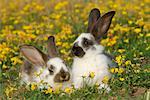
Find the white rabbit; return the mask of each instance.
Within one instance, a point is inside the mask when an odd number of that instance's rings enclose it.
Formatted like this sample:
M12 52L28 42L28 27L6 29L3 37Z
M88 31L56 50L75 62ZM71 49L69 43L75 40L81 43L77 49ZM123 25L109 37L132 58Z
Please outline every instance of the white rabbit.
M40 83L42 81L47 84L54 88L60 83L66 84L70 79L70 74L69 70L62 59L58 56L58 51L57 53L55 42L55 38L52 36L51 35L48 39L48 54L46 54L41 51L35 47L30 45L24 45L20 47L20 50L23 55L26 59L24 62L24 63L21 68L21 74L22 82L25 82L27 84L36 83Z
M76 88L82 88L85 83L83 82L86 82L86 84L91 85L89 86L96 84L94 83L99 83L100 85L99 89L100 88L106 88L109 92L110 88L103 84L102 81L105 76L110 77L111 77L111 75L109 71L109 67L112 66L114 66L112 62L112 60L104 51L104 47L101 45L99 45L100 39L102 36L106 34L110 26L111 22L112 19L115 13L115 11L111 11L105 14L101 17L100 15L100 11L96 8L95 8L91 10L89 17L87 33L81 33L81 35L77 38L73 44L72 50L71 51L74 56L72 67L72 75L73 79L72 80L75 87ZM90 82L87 78L83 80L83 76L87 75L88 76L92 71L95 75L95 77Z

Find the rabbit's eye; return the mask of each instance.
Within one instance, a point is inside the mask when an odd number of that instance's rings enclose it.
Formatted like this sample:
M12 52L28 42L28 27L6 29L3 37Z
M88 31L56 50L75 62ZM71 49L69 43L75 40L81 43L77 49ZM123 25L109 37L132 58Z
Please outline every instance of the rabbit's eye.
M50 75L53 75L54 73L54 71L50 69L49 68Z
M84 41L84 45L88 45L88 41L86 41L88 40Z
M52 65L51 64L49 68L48 68L50 75L53 75L54 73L55 67Z
M87 39L88 38L83 38L83 43L82 43L84 47L87 47L94 44L93 43L92 41Z

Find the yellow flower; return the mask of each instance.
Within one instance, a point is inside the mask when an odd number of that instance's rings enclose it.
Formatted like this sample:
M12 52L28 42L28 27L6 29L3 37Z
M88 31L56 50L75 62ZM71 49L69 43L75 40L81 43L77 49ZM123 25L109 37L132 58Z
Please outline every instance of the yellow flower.
M55 10L59 10L62 9L62 8L67 6L68 4L68 2L66 1L61 2L57 3L55 7L54 8Z
M110 68L110 72L113 73L115 73L115 68Z
M117 55L116 60L117 62L121 62L120 61L122 57L120 56L122 55L118 56Z
M134 31L136 33L140 33L141 32L141 28L135 28Z
M122 68L110 68L110 72L113 73L119 73L120 74L124 72L124 69Z
M57 14L53 13L49 16L52 18L58 20L60 19L62 15L61 14Z
M84 25L88 25L88 21L86 21L85 20Z
M69 61L71 60L71 57L67 57L66 60Z
M125 39L124 41L125 43L129 43L129 39Z
M130 60L127 60L125 63L126 67L127 66L132 64Z
M12 64L14 65L18 64L21 64L23 62L17 57L13 57L12 59L11 57Z
M122 11L122 14L125 15L128 13L126 11Z
M127 22L131 25L133 22L130 20Z
M144 25L144 30L149 30L150 28L150 24L148 23Z
M143 26L144 24L143 18L142 18L138 20L137 19L136 24L138 24L139 26Z
M26 26L23 26L23 29L26 30L30 30L34 27L30 25Z
M37 87L38 86L34 83L31 84L31 89L32 91L36 89Z
M108 44L106 45L110 46L114 46L112 45L116 44L118 37L119 36L114 36L116 37L111 38L108 40Z
M97 89L99 88L100 84L97 82L96 81L95 85Z
M119 5L115 4L114 3L113 8L117 8L118 6Z
M51 29L54 27L53 23L52 25L51 23L48 27Z
M73 89L68 87L66 88L65 88L64 92L69 94L73 92Z
M149 46L144 50L148 50L146 51L150 50L150 46Z
M118 52L121 53L125 52L125 49L119 49Z
M139 73L141 71L139 70L134 70L135 73Z
M109 79L109 77L108 76L104 76L103 80L101 81L106 84L107 84Z
M116 73L120 70L117 68L113 68L115 69L115 73Z
M58 88L54 89L54 93L57 94L61 93L60 92L60 90L61 89Z
M18 90L13 86L9 86L5 89L5 93L8 98L9 96L13 91Z
M57 46L61 46L62 44L63 43L59 41L57 42L56 43Z
M92 78L96 77L95 76L95 73L94 72L90 72L90 73L89 77Z
M46 37L47 36L43 37L43 40L47 41L49 39Z
M118 73L120 74L124 72L124 69L123 68L119 68Z
M44 6L38 5L36 5L35 8L37 11L42 11L44 8Z
M100 85L97 81L95 84L96 87L99 87Z
M116 61L120 67L121 64L122 66L123 61L125 58L125 56L122 56L120 55L116 57Z
M32 38L30 39L35 39L36 37L36 35L29 33L31 34L26 34L26 36Z
M126 79L122 78L119 78L120 81L124 81Z
M7 69L9 67L4 64L2 67L2 69Z
M53 92L53 89L50 87L49 86L47 90L44 90L44 92L45 94L49 94Z
M65 49L60 50L61 53L64 54L66 53Z

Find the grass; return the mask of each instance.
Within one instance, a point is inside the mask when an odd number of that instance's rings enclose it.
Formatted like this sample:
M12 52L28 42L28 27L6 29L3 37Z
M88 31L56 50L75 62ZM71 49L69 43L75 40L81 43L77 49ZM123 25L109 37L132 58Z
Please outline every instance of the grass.
M128 99L139 100L150 100L150 89L149 91L150 83L150 39L149 8L150 2L147 0L134 1L128 0L121 1L119 0L115 0L115 2L111 0L106 1L104 0L100 1L94 0L82 0L84 1L76 0L62 0L54 0L50 1L46 0L32 0L34 1L27 0L23 1L19 0L15 3L14 0L4 1L6 0L0 0L0 98L5 100L6 99L29 99L27 100L47 99L76 100L80 99L93 100L97 99L104 100L124 100ZM63 59L66 60L67 64L71 66L72 59L69 55L70 49L73 42L80 33L85 32L87 25L88 15L90 10L95 7L100 8L102 15L108 11L113 10L117 11L110 28L107 36L102 39L100 44L104 45L106 47L106 51L111 54L115 57L115 61L119 64L119 67L123 67L126 71L119 73L116 68L113 72L113 78L108 82L112 90L109 94L104 90L98 90L96 86L90 87L86 87L78 90L74 89L72 93L67 93L63 91L55 92L46 94L37 89L31 90L30 87L20 85L20 79L19 70L23 60L22 56L19 51L19 46L23 44L31 44L35 46L45 52L48 50L45 48L46 42L48 36L53 35L56 37L56 43L59 48L60 53Z

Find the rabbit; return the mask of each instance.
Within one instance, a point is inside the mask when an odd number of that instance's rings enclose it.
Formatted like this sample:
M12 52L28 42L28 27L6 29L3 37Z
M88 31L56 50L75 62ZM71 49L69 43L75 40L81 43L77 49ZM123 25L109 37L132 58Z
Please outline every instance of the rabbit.
M108 85L103 83L102 81L105 76L109 77L110 79L111 75L109 71L109 67L116 66L118 66L112 62L112 58L106 53L105 52L105 48L101 45L99 44L102 36L106 35L107 32L110 26L112 19L115 14L115 11L112 11L108 12L102 16L101 17L99 9L95 8L93 9L92 9L89 15L88 24L87 33L81 33L74 42L72 47L71 52L73 56L72 73L72 81L74 85L75 88L81 88L83 87L85 83L84 83L85 81L87 85L93 85L97 83L100 84L99 89L104 88L108 91L110 91L110 89ZM92 80L93 81L89 81L88 79L85 79L83 82L83 76L87 75L87 76L92 72L94 72L95 76Z
M46 54L41 51L35 47L31 45L24 45L20 46L20 51L22 54L26 59L24 62L24 63L21 68L21 78L22 82L23 82L27 84L36 83L40 83L42 81L47 84L54 88L56 88L59 83L64 84L65 84L70 81L70 73L68 68L64 62L59 56L57 51L55 43L55 39L54 36L49 36L48 39L48 54ZM38 75L39 73L39 77Z

